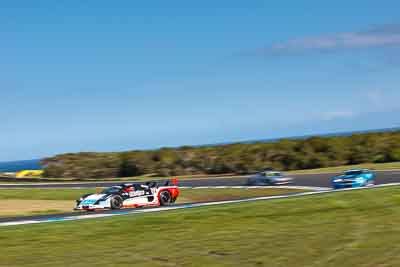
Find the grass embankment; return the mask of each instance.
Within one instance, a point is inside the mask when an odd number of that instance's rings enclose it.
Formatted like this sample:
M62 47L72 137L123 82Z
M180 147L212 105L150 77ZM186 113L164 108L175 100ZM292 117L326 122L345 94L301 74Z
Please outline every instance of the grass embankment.
M11 189L0 189L0 200L2 204L0 207L0 217L11 216L16 216L60 213L65 212L71 212L74 206L75 200L84 194L91 193L95 193L95 189ZM227 200L250 197L278 195L300 192L305 190L299 190L279 188L265 189L261 188L253 189L181 189L181 196L177 199L177 204L196 202L207 201Z
M0 266L41 266L86 266L152 266L263 266L286 267L311 266L318 267L379 267L400 266L400 223L400 187L355 191L308 197L247 203L132 216L124 216L92 220L0 228Z

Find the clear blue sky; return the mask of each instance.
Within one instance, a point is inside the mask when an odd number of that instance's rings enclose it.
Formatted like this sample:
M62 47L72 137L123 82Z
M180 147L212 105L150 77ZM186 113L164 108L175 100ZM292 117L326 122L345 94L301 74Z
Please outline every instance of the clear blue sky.
M15 1L0 2L0 157L1 161L35 158L67 152L90 151L108 151L155 148L162 146L192 145L210 143L400 126L400 1L318 1L234 1L230 0L210 1L110 1L96 0L40 1Z

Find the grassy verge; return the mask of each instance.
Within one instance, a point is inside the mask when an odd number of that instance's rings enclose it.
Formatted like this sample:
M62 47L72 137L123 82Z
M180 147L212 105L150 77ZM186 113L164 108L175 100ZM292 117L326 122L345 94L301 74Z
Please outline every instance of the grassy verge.
M27 200L11 199L6 200L1 200L0 213L0 217L11 217L29 215L41 215L61 213L67 212L71 212L73 208L73 201L65 200Z
M231 189L228 188L224 189L181 189L181 195L178 199L177 203L205 202L206 201L218 201L245 198L263 196L267 196L280 195L292 193L304 192L306 190L293 189L277 188L273 188L241 189Z
M152 266L253 266L295 267L299 266L344 267L400 266L400 224L400 187L335 193L328 195L230 205L134 216L125 216L95 220L0 228L0 266L73 266Z
M18 216L44 214L51 214L65 212L71 212L74 206L74 201L82 195L88 193L95 193L95 189L90 189L86 190L80 189L0 189L0 201L2 201L0 208L0 217ZM262 188L254 189L181 189L181 196L177 199L177 204L196 202L209 201L226 200L250 197L279 195L300 192L304 190L287 189L281 188L264 189Z
M0 189L0 200L8 200L12 199L17 200L15 199L22 200L74 200L78 198L82 195L88 193L95 193L95 189L36 189L29 188L25 189Z

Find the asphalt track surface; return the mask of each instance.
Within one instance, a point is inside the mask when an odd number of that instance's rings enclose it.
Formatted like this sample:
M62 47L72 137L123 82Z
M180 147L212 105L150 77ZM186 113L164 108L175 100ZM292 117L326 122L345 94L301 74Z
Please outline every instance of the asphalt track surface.
M220 201L197 203L192 203L152 208L142 208L108 211L89 213L70 213L54 215L49 215L28 217L6 218L0 219L0 227L33 224L80 220L103 218L114 216L127 215L135 215L145 213L163 212L167 211L192 208L230 204L249 202L252 201L269 200L298 197L334 193L340 191L363 190L368 190L376 188L391 186L399 186L400 183L394 183L390 184L383 184L370 187L356 188L352 188L336 190L312 191L311 192L295 193L283 195L250 198L238 199L234 200Z
M247 186L248 175L242 177L195 179L179 180L179 186L184 187L203 187L226 186ZM117 184L122 182L98 182L84 183L51 183L29 184L0 184L0 188L83 188L106 187ZM326 188L331 186L330 181L335 174L307 174L303 175L292 175L294 180L293 186L300 186L320 188ZM85 212L73 212L62 214L24 217L6 218L0 218L0 225L8 222L39 221L49 222L52 221L60 221L71 220L67 218L83 216L84 217L89 213ZM376 184L380 185L396 183L400 183L400 170L396 171L377 171ZM101 211L95 213L102 217L145 212L146 208L144 209L126 209L119 211ZM193 203L191 204L174 205L172 209L189 208L201 205L207 205L207 203ZM124 181L124 183L129 183L128 181ZM138 181L130 181L134 183ZM162 208L157 208L161 210Z
M33 220L42 220L61 221L65 217L75 216L96 215L96 214L100 215L124 214L128 214L134 211L138 211L138 213L142 213L144 211L158 209L167 209L169 208L178 209L187 207L189 205L202 205L210 202L193 202L195 203L174 204L169 206L159 207L153 207L131 208L126 208L119 210L110 210L90 211L92 212L85 211L81 211L69 212L60 214L38 215L30 216L26 216L8 217L0 218L0 227L1 223L10 222L19 222ZM239 201L243 201L249 198L240 198L237 199L221 201L219 202ZM290 193L281 196L290 196L295 195L298 193ZM216 203L219 201L213 201L209 203Z
M46 183L28 184L8 183L0 184L0 188L84 188L107 187L118 184L125 183L134 183L139 181L133 181L115 182L84 182L62 183L54 183L50 182ZM179 180L179 186L186 187L215 186L243 186L247 185L248 176L240 176L242 177L207 178L185 179ZM331 186L330 179L339 173L332 173L330 174L313 174L291 175L294 179L293 186L329 187ZM393 171L376 171L377 176L376 180L376 184L383 184L400 182L400 170Z

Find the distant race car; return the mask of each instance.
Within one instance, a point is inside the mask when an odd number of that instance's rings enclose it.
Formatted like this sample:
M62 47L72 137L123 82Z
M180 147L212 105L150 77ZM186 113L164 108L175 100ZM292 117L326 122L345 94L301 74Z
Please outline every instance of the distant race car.
M81 198L76 201L76 206L75 210L84 210L91 211L105 209L110 209L133 208L151 206L165 206L174 203L179 195L179 190L176 179L172 184L168 181L161 185L156 182L148 182L144 184L123 184L110 187L105 189L99 193L83 195Z
M278 185L282 185L289 184L293 182L293 178L289 177L288 177L281 172L275 171L262 171L253 176L248 179L248 185L253 186L257 186Z
M331 183L332 181L332 186L334 189L349 188L368 186L371 186L375 184L375 181L376 175L373 171L366 169L355 169L353 170L349 170L345 172L341 175L333 177Z

